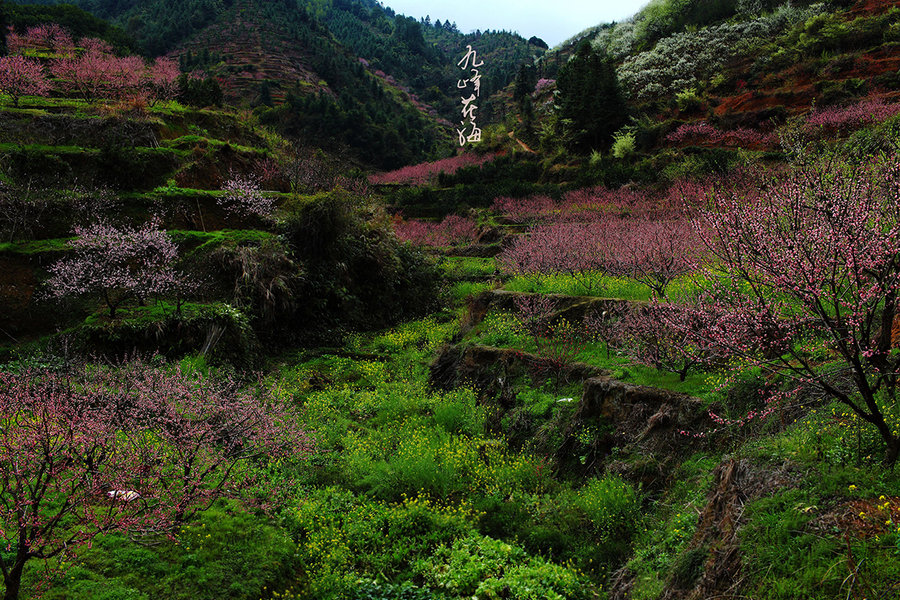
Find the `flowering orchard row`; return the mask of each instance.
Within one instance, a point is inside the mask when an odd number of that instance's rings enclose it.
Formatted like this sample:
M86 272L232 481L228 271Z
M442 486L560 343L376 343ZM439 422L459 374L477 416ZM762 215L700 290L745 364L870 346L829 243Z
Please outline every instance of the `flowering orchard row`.
M541 194L521 198L499 197L494 200L491 210L509 222L534 226L544 225L536 239L546 235L574 239L577 231L592 238L603 237L608 239L607 245L611 244L613 238L621 240L634 238L638 231L647 231L651 228L659 229L654 223L685 223L693 208L705 204L714 186L739 187L758 178L759 174L747 172L737 172L723 178L700 181L680 180L662 192L656 192L625 187L613 189L600 186L569 191L558 201ZM394 229L399 239L419 245L438 247L465 245L477 240L479 227L473 218L450 215L439 223L395 218ZM519 241L512 246L526 243ZM675 231L682 231L676 226Z
M604 292L593 287L603 280L594 276L599 272L614 277L630 277L648 287L656 297L663 298L671 281L696 269L700 265L702 245L691 221L686 219L667 219L629 218L625 219L610 219L593 223L560 223L537 226L527 234L518 236L498 257L498 263L503 270L511 274L530 278L561 274L572 276L590 295Z
M722 365L731 360L782 375L798 388L812 389L847 406L858 418L877 431L886 448L885 461L892 465L900 455L900 425L888 410L896 393L900 356L893 349L892 331L900 296L900 168L895 157L885 157L859 165L807 164L776 176L759 178L756 185L714 188L707 204L691 218L678 221L626 219L595 223L552 224L535 227L528 236L522 236L501 255L499 262L512 272L529 273L567 272L577 279L595 268L628 273L653 289L655 297L650 306L625 315L607 315L597 327L609 343L615 335L624 335L630 352L644 362L683 374L693 365ZM696 298L676 304L665 301L666 284L673 273L696 271ZM789 391L770 395L766 404L733 421L717 417L723 425L738 424L770 414Z
M491 207L494 212L513 223L525 224L563 222L594 222L612 217L629 216L638 216L650 218L675 218L704 198L712 182L695 182L684 180L675 183L662 193L644 189L640 190L628 186L615 189L599 186L569 191L558 201L544 195L535 195L522 198L496 197Z
M395 218L393 225L395 233L398 239L417 245L436 247L443 247L465 245L475 242L478 236L478 228L474 220L456 215L449 215L438 223L415 220L404 220L400 217Z
M779 140L778 134L774 132L762 132L754 129L740 128L729 130L721 130L704 121L700 121L681 125L666 137L667 141L677 144L682 144L691 142L747 148L769 147L777 144Z
M493 154L480 155L472 154L463 154L456 156L431 162L408 166L391 172L370 175L369 182L374 185L387 184L426 185L434 182L439 174L443 173L449 175L465 167L479 166L491 161L497 156Z
M197 511L208 507L217 497L249 497L249 490L266 489L258 498L272 497L278 484L265 475L266 466L278 461L305 457L312 445L290 408L260 386L248 390L231 381L187 374L178 367L159 369L142 362L133 362L116 368L101 367L72 369L65 373L48 371L0 372L0 544L5 550L0 556L6 598L15 599L19 594L24 567L31 560L65 556L103 532L122 531L151 540L170 535Z
M882 122L900 113L900 103L885 104L881 99L869 99L844 107L816 108L806 115L800 123L802 130L808 134L815 134L823 131L832 134L844 134L869 124ZM774 147L781 141L781 135L776 131L766 132L752 129L740 128L729 130L721 130L703 120L695 122L683 124L667 136L667 141L677 144L700 143L747 148Z
M42 26L28 29L23 36L13 33L9 56L0 57L0 91L12 97L14 105L18 106L19 99L24 96L47 96L51 91L88 100L105 99L139 98L150 103L174 98L178 90L177 80L180 72L176 62L163 56L148 64L139 56L116 56L108 42L94 38L83 38L75 45L66 32L57 26ZM28 58L22 53L39 45L53 51L52 57L47 60Z

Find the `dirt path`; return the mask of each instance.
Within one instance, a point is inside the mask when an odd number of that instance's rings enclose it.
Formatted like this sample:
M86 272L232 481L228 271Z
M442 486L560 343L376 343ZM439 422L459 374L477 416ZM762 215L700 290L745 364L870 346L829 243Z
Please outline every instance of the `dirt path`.
M519 145L522 149L529 153L536 154L536 152L523 142L517 138L515 138L513 132L509 132L508 135L510 139L514 139Z

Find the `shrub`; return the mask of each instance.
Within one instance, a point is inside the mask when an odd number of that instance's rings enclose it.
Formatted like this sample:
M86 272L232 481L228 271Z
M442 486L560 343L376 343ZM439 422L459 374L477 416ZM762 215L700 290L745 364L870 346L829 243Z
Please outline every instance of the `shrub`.
M683 90L675 94L675 102L679 110L685 112L689 112L701 108L703 103L695 88L691 87Z
M614 135L612 149L613 156L618 159L623 159L629 157L635 152L636 146L635 133L632 131L619 131Z
M455 597L475 597L493 599L512 597L523 600L574 600L591 597L593 587L570 569L552 564L539 557L529 557L520 547L479 535L474 534L458 540L451 545L439 548L429 560L420 562L417 566L418 574L433 587Z
M293 253L291 257L304 271L303 283L298 294L293 320L306 326L305 334L330 337L343 328L378 328L423 313L433 306L437 298L438 270L418 249L399 243L389 227L387 218L377 212L373 218L370 207L360 204L358 199L342 189L320 194L283 206L278 226Z
M592 479L577 492L575 504L585 515L595 535L605 539L628 539L636 529L640 513L640 500L634 487L616 475L608 475L604 477Z

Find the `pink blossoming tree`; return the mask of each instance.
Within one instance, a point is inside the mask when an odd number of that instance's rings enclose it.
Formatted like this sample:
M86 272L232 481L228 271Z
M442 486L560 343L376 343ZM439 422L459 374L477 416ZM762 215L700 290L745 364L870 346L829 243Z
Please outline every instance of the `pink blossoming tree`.
M517 236L513 243L498 256L498 263L502 269L515 275L533 279L537 283L544 275L565 274L570 276L590 294L595 290L594 286L597 280L593 275L603 267L603 259L607 252L604 246L608 240L601 236L596 235L596 226L576 223L561 223L557 224L537 226L525 235Z
M223 191L226 193L217 200L227 211L240 215L253 215L264 217L271 215L275 208L275 197L265 195L260 187L259 180L254 176L242 176L233 174L223 185Z
M7 51L11 54L19 54L31 49L39 49L48 48L59 54L70 54L74 49L74 41L66 29L57 24L41 24L27 28L23 34L16 33L11 25L7 34Z
M166 101L175 99L179 90L177 81L180 74L179 64L170 58L160 57L151 64L146 66L142 74L143 89L147 96L151 106L160 100Z
M708 339L731 353L771 370L791 376L798 384L816 388L849 407L859 418L875 427L886 445L885 463L893 465L900 454L897 424L887 422L886 408L895 405L900 357L893 349L892 331L900 292L900 167L895 156L859 165L806 165L743 196L738 189L716 195L712 207L700 217L700 231L714 258L706 276L714 291L710 305L717 317L703 330ZM828 355L824 362L806 349L825 343Z
M51 276L47 283L50 293L57 297L93 294L99 295L107 305L110 317L114 319L117 308L125 301L132 298L143 299L151 295L171 293L178 290L180 282L173 265L177 257L177 248L164 231L159 230L157 223L151 222L136 229L115 227L104 224L96 224L86 227L75 227L76 238L68 243L73 252L50 267Z
M104 532L121 531L136 535L166 535L218 497L240 497L262 482L256 463L286 457L303 457L311 443L284 406L261 390L244 390L232 382L189 375L179 369L159 370L137 361L116 369L96 368L63 375L51 372L0 373L0 545L0 567L5 587L4 600L18 599L24 567L29 561L47 559L72 551Z
M87 100L138 97L154 101L173 98L177 91L178 66L171 59L161 58L148 65L138 56L117 57L112 52L112 47L105 41L93 38L80 39L81 54L61 56L51 63L51 71L57 79L60 89L65 92L78 95Z
M674 280L699 268L702 244L692 223L685 219L658 220L645 218L634 218L609 223L606 235L612 241L605 245L610 251L606 264L607 272L632 278L648 287L656 298L665 298L668 287Z
M25 96L46 96L50 89L50 84L40 63L18 55L0 56L0 91L12 97L14 106L18 107L20 97Z
M649 306L626 312L618 324L620 329L617 339L624 351L636 361L659 370L677 374L683 382L690 372L701 369L722 356L717 343L704 337L704 329L708 323L707 313L679 305L653 303Z

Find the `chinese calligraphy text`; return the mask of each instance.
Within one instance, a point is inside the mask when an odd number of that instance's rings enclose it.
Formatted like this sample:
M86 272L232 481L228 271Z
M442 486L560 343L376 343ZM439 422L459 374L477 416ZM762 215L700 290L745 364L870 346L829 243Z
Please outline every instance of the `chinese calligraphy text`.
M460 146L464 146L467 142L474 143L481 141L481 131L476 124L476 111L478 107L475 102L480 95L480 74L478 67L483 66L483 60L479 61L476 52L471 45L467 45L465 55L457 64L468 77L458 80L457 88L466 92L472 91L470 95L461 97L462 107L461 113L462 117L460 123L461 129L457 129L458 137Z

